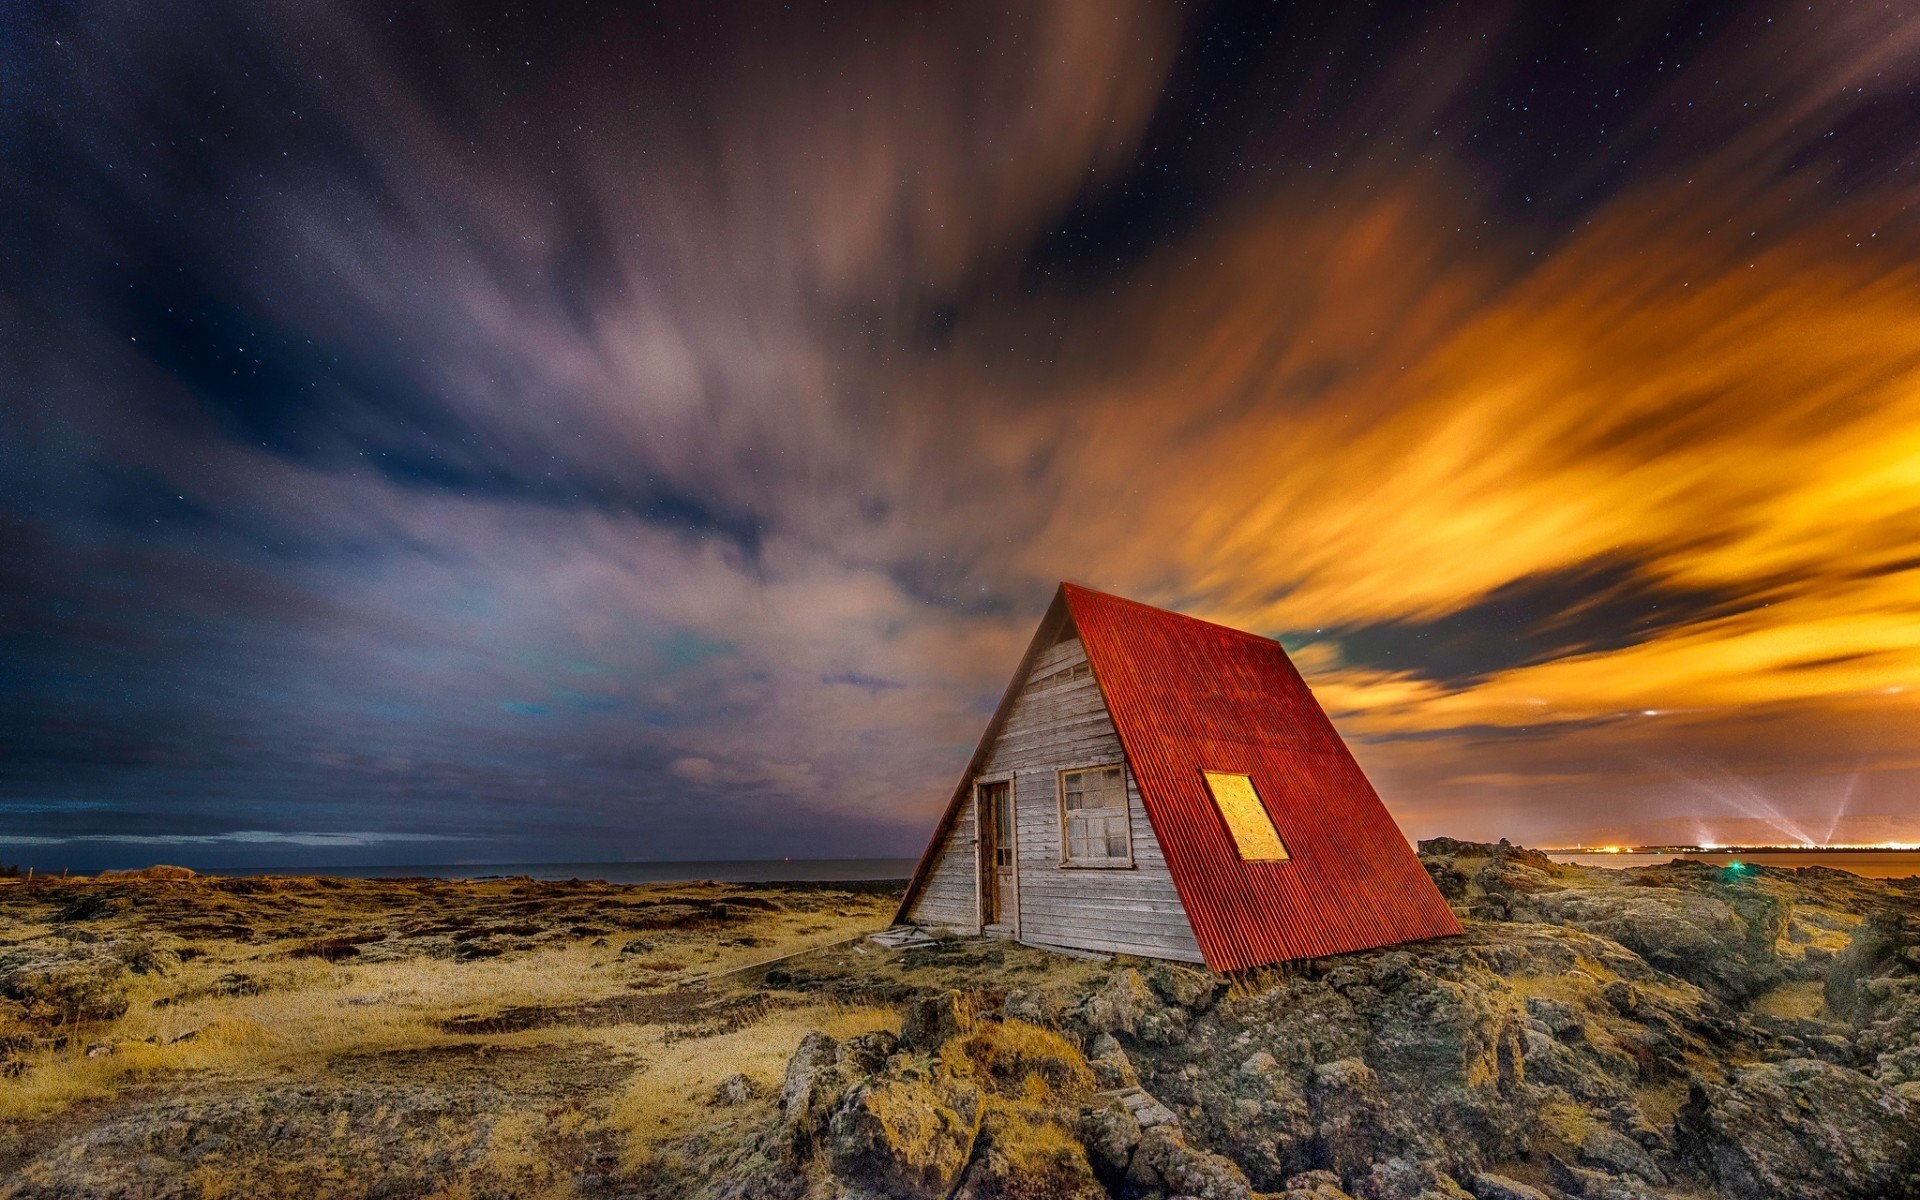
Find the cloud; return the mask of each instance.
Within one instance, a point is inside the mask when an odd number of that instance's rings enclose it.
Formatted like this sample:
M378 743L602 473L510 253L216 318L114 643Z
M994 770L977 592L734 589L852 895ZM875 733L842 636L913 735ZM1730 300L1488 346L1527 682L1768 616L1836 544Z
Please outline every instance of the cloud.
M465 840L459 835L428 835L373 831L338 832L334 831L281 832L277 831L246 830L215 834L151 834L147 835L79 834L64 836L11 836L0 840L0 844L43 846L103 843L121 846L213 846L225 845L292 846L306 848L349 848L411 843L444 843Z
M1624 821L1735 819L1691 784L1728 769L1804 826L1885 825L1914 770L1920 388L1909 86L1920 50L1912 29L1867 13L1728 18L1666 70L1673 16L1650 8L1622 21L1596 61L1518 106L1505 66L1566 51L1544 16L1481 17L1468 30L1409 8L1363 39L1310 19L1071 4L808 19L689 11L673 39L610 16L588 30L527 17L516 66L493 30L349 6L254 11L198 4L77 9L14 58L35 102L0 116L21 165L0 183L21 251L0 268L0 316L25 336L0 458L3 801L26 844L247 846L238 824L472 838L513 857L836 855L916 851L1057 579L1072 578L1284 638L1409 829L1558 837L1607 799Z
M668 765L668 770L683 779L702 784L714 782L718 775L718 769L710 759L697 756L691 756L676 759Z
M859 688L874 694L882 692L904 689L907 685L903 682L862 674L858 672L847 671L821 676L821 683L830 686L847 686Z

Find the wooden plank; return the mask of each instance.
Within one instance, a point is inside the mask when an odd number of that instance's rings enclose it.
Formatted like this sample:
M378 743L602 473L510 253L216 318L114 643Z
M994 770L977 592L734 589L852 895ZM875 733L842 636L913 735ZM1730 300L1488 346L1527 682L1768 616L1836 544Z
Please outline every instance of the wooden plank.
M1095 682L1090 676L1037 686L1031 681L1087 661L1076 638L1035 654L1025 683L1012 700L993 743L982 756L975 779L1012 778L1019 935L1075 949L1160 956L1185 961L1201 961L1198 946L1129 770L1127 788L1133 867L1121 869L1062 868L1058 770L1124 762L1123 749ZM970 797L949 828L948 842L915 903L914 918L960 927L977 923L979 885L974 865L976 848L974 804Z
M910 909L909 920L972 933L978 932L978 901L975 875L973 802L969 797L955 822L948 840Z
M1019 866L1022 935L1077 948L1148 954L1198 962L1199 950L1139 798L1136 782L1128 775L1129 826L1134 866L1124 869L1063 869L1057 773L1060 769L1123 762L1123 751L1094 680L1087 677L1022 690L989 754L987 771L1014 775L1016 839ZM1036 660L1030 680L1085 661L1084 650L1075 639L1051 647Z
M1075 948L1159 958L1182 962L1203 963L1204 959L1196 945L1192 949L1171 944L1160 946L1144 945L1132 940L1117 940L1064 933L1043 937L1035 933L1035 939Z

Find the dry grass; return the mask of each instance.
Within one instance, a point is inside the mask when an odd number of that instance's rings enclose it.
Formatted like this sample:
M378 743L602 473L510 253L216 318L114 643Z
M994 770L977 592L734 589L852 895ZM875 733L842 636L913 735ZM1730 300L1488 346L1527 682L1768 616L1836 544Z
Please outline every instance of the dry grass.
M1541 1149L1551 1150L1571 1157L1591 1130L1599 1123L1598 1118L1584 1106L1567 1099L1552 1099L1541 1105L1534 1127L1535 1133L1534 1145L1537 1151Z
M1656 1128L1666 1128L1670 1126L1675 1115L1687 1100L1689 1093L1689 1084L1686 1078L1676 1078L1641 1087L1635 1092L1641 1115Z
M708 1102L718 1084L732 1074L744 1074L768 1096L777 1090L789 1059L806 1033L818 1030L840 1039L878 1030L898 1031L899 1013L893 1009L855 1005L818 1004L776 1010L740 1029L697 1038L668 1040L670 1031L651 1026L627 1027L619 1041L620 1050L645 1058L648 1064L609 1105L608 1124L622 1135L630 1163L643 1160L651 1144L683 1135L711 1112Z
M251 977L266 990L254 995L205 995L157 1008L153 1005L186 984L210 983L238 963L219 955L196 961L190 977L141 977L128 990L131 1003L124 1018L91 1026L65 1046L24 1055L25 1072L0 1094L0 1120L38 1119L78 1100L109 1095L156 1072L220 1072L232 1075L306 1074L336 1055L424 1048L464 1040L440 1032L437 1022L474 1010L584 1000L604 993L610 981L595 974L615 952L571 946L474 963L412 959L364 966L301 960L273 966ZM86 1047L103 1042L113 1045L113 1053L89 1059Z
M0 983L27 964L40 974L106 963L120 1017L72 1022L53 1009L0 1000L0 1177L31 1158L18 1176L57 1190L63 1172L105 1170L66 1156L103 1119L164 1131L266 1096L278 1107L220 1148L179 1166L189 1194L215 1197L319 1191L354 1196L397 1187L410 1196L566 1195L599 1146L622 1148L689 1128L717 1081L740 1070L770 1085L808 1028L845 1035L887 1026L898 1018L876 1007L760 998L758 982L721 973L884 926L894 898L881 894L690 885L650 887L279 879L245 887L203 879L0 888ZM416 1111L342 1107L360 1080L426 1106ZM292 1143L276 1142L273 1130L289 1121L301 1131ZM537 1014L533 1021L500 1020L518 1010Z
M1537 998L1561 1001L1583 1008L1589 1007L1606 982L1615 977L1612 971L1588 973L1589 964L1583 960L1581 973L1563 972L1516 974L1507 976L1507 982L1521 998Z
M1093 1076L1078 1048L1052 1030L1017 1020L979 1022L955 1037L942 1051L942 1060L954 1065L964 1061L991 1087L1011 1097L1039 1101L1056 1095L1075 1096L1092 1090Z
M1752 1011L1775 1017L1813 1019L1826 1019L1827 1015L1824 985L1820 980L1783 983L1753 1000L1750 1005Z

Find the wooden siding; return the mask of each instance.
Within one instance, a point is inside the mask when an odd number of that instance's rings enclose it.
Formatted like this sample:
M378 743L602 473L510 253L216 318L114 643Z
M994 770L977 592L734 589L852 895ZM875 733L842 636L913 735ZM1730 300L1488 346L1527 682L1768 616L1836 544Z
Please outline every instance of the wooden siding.
M1071 670L1087 662L1080 641L1071 638L1040 652L977 779L1013 778L1019 903L1018 934L1023 940L1061 946L1199 962L1203 959L1130 771L1126 774L1133 867L1062 866L1058 770L1124 761L1121 744L1091 673ZM912 920L977 931L977 885L974 878L975 819L970 794L912 911Z
M980 933L976 844L978 839L975 800L970 787L947 839L911 908L908 919L916 923L946 927L963 933Z

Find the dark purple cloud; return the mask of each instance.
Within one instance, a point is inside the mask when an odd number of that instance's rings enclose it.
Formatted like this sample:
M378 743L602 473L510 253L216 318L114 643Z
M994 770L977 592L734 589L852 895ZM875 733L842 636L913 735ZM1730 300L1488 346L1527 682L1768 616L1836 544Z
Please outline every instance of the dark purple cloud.
M1591 14L1366 5L1323 16L1255 5L665 6L650 8L195 4L46 6L20 11L0 52L0 239L0 857L81 864L913 854L1056 579L1069 576L1287 637L1409 827L1555 839L1739 819L1892 836L1920 746L1901 734L1915 519L1896 502L1911 455L1914 93L1913 27L1870 15L1690 4Z

